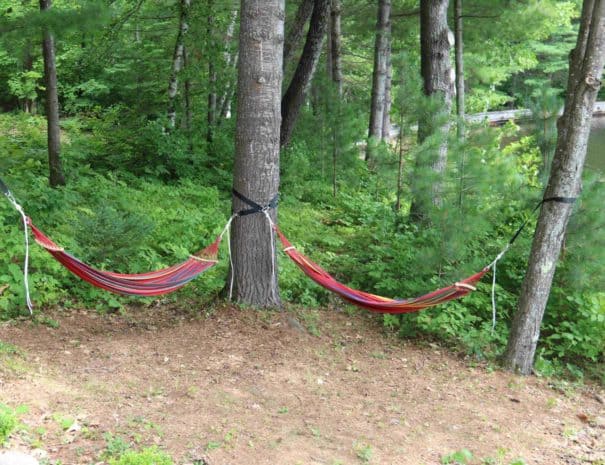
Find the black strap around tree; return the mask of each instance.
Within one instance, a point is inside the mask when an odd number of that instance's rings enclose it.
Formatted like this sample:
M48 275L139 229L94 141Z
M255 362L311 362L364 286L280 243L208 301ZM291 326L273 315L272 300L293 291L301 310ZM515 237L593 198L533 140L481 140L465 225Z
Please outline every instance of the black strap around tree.
M509 241L509 245L512 245L529 221L533 215L544 203L551 202L555 202L569 204L574 204L578 197L551 196L553 197L542 198L534 208L531 213L529 218L524 221Z
M261 205L245 196L236 190L234 188L232 191L233 195L246 204L252 208L241 210L237 212L237 216L244 216L257 213L260 213L272 208L276 208L279 200L279 192L264 206Z

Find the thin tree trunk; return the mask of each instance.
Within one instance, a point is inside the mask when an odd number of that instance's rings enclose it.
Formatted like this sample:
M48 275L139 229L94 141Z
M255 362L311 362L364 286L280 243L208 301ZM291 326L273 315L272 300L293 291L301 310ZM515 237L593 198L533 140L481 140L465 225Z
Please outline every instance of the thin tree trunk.
M188 150L191 155L193 152L193 114L191 92L191 78L187 72L184 83L184 114L183 125L185 130L188 143ZM184 49L184 68L186 71L189 64L189 57L187 48Z
M420 185L417 180L413 186L413 201L411 207L410 216L416 220L426 219L431 203L439 208L442 204L442 179L446 169L448 149L447 138L450 126L448 117L451 112L453 90L452 73L450 58L450 31L447 24L447 13L449 0L420 0L421 69L424 94L432 99L432 112L426 112L419 118L418 131L418 140L421 144L425 139L434 134L439 133L442 139L436 154L428 159L422 158L416 161L416 172L415 179L420 181ZM427 196L421 183L427 177L424 171L428 166L433 171L435 178L432 182Z
M207 142L212 142L213 138L213 133L216 119L217 103L216 84L217 78L214 57L210 55L208 62L208 97L207 120L207 131L206 138ZM213 25L214 24L213 9L214 4L213 0L208 0L207 37L208 50L213 50L216 45L213 39L214 28Z
M391 48L391 42L389 37L387 56L387 74L385 84L385 91L384 104L382 128L382 132L381 136L382 140L388 142L390 138L391 126L390 116L392 101L391 87L392 85L392 71Z
M286 146L290 141L300 109L303 103L308 88L313 76L320 57L323 42L327 28L330 0L315 0L308 33L302 55L298 64L291 82L282 100L281 108L282 110L282 118L280 139L280 143L282 147Z
M391 0L379 0L376 29L374 59L373 76L370 113L369 132L368 134L370 139L378 140L382 138L382 129L384 120L385 100L386 83L387 79L388 57L391 23L390 24L391 4ZM372 141L370 141L366 153L366 160L369 161L373 158Z
M464 69L463 46L464 48L463 37L462 0L454 0L455 57L455 71L456 103L457 127L457 134L459 139L464 139L465 97Z
M283 46L285 5L283 0L266 0L262 1L242 0L241 5L240 36L239 40L240 60L238 75L238 105L236 129L236 149L233 186L236 191L259 204L266 205L279 190L279 150L281 113L280 104L281 97ZM233 223L232 236L233 270L233 297L237 302L260 307L274 307L280 305L276 271L277 267L274 234L264 214L258 213L236 218ZM250 208L234 195L232 207L235 212ZM268 211L274 223L278 215L275 208Z
M47 133L48 148L49 170L49 182L51 187L57 187L65 184L60 152L61 148L60 137L59 109L54 39L53 35L50 30L44 28L42 46L43 51L45 83L46 89L46 103ZM40 0L40 7L41 11L49 10L52 6L52 0Z
M550 178L544 195L545 199L554 197L575 198L581 193L581 180L594 104L600 85L600 80L605 60L605 0L584 0L580 28L576 46L570 56L570 67L564 113L558 122L559 130L556 150L553 160ZM527 272L522 288L518 310L514 317L505 356L505 365L510 369L525 374L531 373L543 315L548 300L557 262L563 243L568 221L573 209L573 204L556 201L547 201L542 205L534 238Z
M338 96L342 98L343 91L342 62L341 21L341 5L340 0L332 0L330 15L330 47L331 57L330 61L331 69L330 75L332 80L336 85Z
M191 0L180 0L179 7L179 28L176 40L172 63L171 76L170 74L168 89L168 108L167 113L169 129L174 129L176 122L176 101L178 90L178 76L183 67L185 50L184 39L188 31L188 15L191 3Z
M294 20L285 39L283 55L283 68L285 69L299 45L304 33L304 28L312 13L314 8L314 0L301 0Z
M231 117L231 110L233 99L235 92L235 82L229 82L225 91L220 108L220 115L221 119L227 119ZM233 61L233 68L237 69L239 58L239 52L236 52Z
M239 12L237 8L233 8L231 21L228 27L225 39L225 50L223 54L225 63L225 67L227 76L231 76L230 70L235 70L237 66L238 54L237 50L231 52L230 50L233 39L237 17ZM219 113L218 125L222 120L230 116L231 102L234 92L235 82L234 84L234 79L227 79L222 94L217 103L217 110Z

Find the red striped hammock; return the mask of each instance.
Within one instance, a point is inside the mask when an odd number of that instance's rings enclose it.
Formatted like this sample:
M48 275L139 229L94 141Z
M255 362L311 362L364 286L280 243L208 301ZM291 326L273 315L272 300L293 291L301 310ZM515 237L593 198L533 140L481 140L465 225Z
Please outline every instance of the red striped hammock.
M322 287L338 295L350 303L374 312L395 314L410 313L415 312L447 302L464 296L476 289L475 285L492 266L489 266L467 278L452 285L434 291L419 297L407 299L392 299L353 289L339 282L318 265L303 255L291 244L278 227L274 224L274 228L277 233L283 246L283 250L305 274Z
M218 248L221 240L220 236L209 246L193 255L183 262L169 267L148 273L136 274L125 274L105 271L94 268L84 263L67 252L55 243L31 222L28 217L27 221L37 243L45 249L66 268L77 276L95 286L117 294L144 296L156 296L172 292L182 287L200 274L217 264Z

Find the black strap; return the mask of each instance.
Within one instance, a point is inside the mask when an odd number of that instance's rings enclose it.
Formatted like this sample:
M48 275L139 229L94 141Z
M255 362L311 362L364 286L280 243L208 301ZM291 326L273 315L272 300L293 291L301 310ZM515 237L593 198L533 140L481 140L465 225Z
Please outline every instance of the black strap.
M10 191L7 186L0 177L0 190L3 194L8 196L10 192Z
M574 197L552 196L554 197L543 198L534 208L531 213L529 218L524 221L512 237L509 242L510 246L515 241L529 221L533 215L544 203L551 202L556 202L568 204L574 204L578 197Z
M279 197L279 192L271 199L267 205L263 206L245 196L237 191L238 190L233 189L232 191L233 195L246 204L252 208L241 210L237 212L237 216L244 216L265 211L272 208L276 208L278 203Z

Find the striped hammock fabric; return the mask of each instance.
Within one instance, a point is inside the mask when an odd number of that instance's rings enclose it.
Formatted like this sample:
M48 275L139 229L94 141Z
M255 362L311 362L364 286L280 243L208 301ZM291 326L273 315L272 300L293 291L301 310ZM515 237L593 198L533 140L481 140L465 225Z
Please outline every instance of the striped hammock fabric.
M452 285L434 291L419 297L401 300L387 298L353 289L339 282L319 266L304 256L291 244L278 227L273 225L283 246L283 250L301 270L315 282L326 289L338 295L348 302L371 311L379 313L399 314L415 312L444 303L448 301L460 298L475 290L475 285L491 267L489 266L467 278Z
M117 294L144 296L156 296L169 293L179 289L196 277L213 266L217 263L218 249L221 239L220 235L210 246L191 256L185 261L167 268L143 274L126 274L110 272L96 269L84 263L67 252L55 243L31 222L28 217L28 224L34 236L36 242L45 249L66 268L77 276L95 286Z

